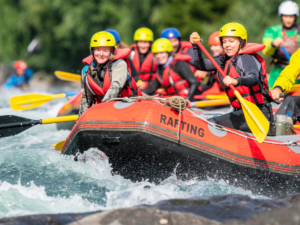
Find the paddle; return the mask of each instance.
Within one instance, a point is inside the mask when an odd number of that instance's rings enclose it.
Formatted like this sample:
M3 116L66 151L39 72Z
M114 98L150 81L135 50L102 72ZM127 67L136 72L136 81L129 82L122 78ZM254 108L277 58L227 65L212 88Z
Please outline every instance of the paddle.
M40 124L44 124L59 123L64 122L77 121L78 119L78 115L65 116L61 117L49 118L37 120L33 120L25 118L12 115L7 115L3 116L0 116L0 138L2 137L6 137L15 135L20 133L36 125Z
M284 54L288 60L289 62L291 58L291 57L287 51L284 46L282 46L280 47Z
M77 75L77 74L70 73L59 71L55 71L54 73L56 76L58 78L65 81L77 82L81 82L81 75Z
M195 102L191 102L191 108L200 107L206 107L220 105L226 105L230 104L230 101L227 99L220 99L216 100L202 101Z
M206 95L206 99L228 99L228 96L225 94L222 94L218 95Z
M232 84L228 85L234 93L235 95L238 99L242 107L246 121L249 127L253 134L256 138L259 143L262 143L265 139L269 130L269 122L265 117L259 108L254 104L242 98L242 97L238 91L236 90ZM221 75L222 75L225 79L226 75L224 72L215 61L200 42L201 41L197 41L197 44L199 47L213 64Z
M11 108L17 111L20 110L26 110L36 108L54 99L66 97L75 95L79 92L72 92L70 93L63 93L54 95L38 94L28 94L17 96L10 98L10 104Z
M54 148L55 151L62 151L65 141L66 140L64 140L59 142L55 144L50 145Z

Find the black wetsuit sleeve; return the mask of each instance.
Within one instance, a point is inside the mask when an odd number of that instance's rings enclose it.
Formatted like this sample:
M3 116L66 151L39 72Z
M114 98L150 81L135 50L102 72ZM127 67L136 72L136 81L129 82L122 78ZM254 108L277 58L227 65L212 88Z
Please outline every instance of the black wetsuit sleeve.
M139 76L135 68L131 59L129 59L129 62L131 71L131 75L134 79L136 82L141 79L139 77Z
M142 91L145 93L149 95L150 95L154 94L156 90L160 87L160 85L156 77L151 83L149 83L148 87L144 90Z
M186 55L188 55L192 57L192 59L188 62L194 66L194 53L192 48L189 48L186 53Z
M196 68L196 69L204 71L216 71L216 69L214 65L208 59L204 59L202 51L197 44L193 44L194 61L194 65ZM215 57L217 58L214 58L218 65L220 65L220 57Z
M242 60L241 68L236 68L237 72L243 76L241 76L236 78L237 82L238 80L238 85L236 86L243 86L252 87L258 84L259 84L260 77L260 69L259 69L254 57L255 56L244 54L246 55L242 55L240 59ZM237 67L238 66L241 64L237 63Z
M194 75L188 63L183 61L177 61L173 69L178 75L184 79L189 83L190 89L189 93L187 97L187 100L191 100L197 91L199 84L197 79Z

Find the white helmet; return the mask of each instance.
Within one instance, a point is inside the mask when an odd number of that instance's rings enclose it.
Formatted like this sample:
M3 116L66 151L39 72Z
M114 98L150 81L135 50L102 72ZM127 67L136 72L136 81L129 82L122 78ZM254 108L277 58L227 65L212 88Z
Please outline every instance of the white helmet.
M299 8L296 2L289 0L282 2L279 6L278 13L280 16L283 15L294 15L299 16Z

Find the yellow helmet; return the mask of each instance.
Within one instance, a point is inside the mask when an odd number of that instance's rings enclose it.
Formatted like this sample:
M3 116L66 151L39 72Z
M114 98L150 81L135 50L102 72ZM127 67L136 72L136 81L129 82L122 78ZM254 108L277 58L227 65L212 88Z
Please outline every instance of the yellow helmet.
M153 33L149 28L143 27L138 29L137 29L134 35L134 41L148 41L152 42L153 40Z
M225 25L221 28L219 35L219 38L221 38L225 36L228 36L239 37L247 42L247 32L244 26L238 23L229 23Z
M170 40L165 38L160 38L158 39L153 43L152 48L152 53L168 52L172 52L173 48L172 44Z
M90 49L92 49L94 47L112 47L116 48L116 42L114 37L111 33L104 31L100 31L102 32L98 32L92 36L90 44Z

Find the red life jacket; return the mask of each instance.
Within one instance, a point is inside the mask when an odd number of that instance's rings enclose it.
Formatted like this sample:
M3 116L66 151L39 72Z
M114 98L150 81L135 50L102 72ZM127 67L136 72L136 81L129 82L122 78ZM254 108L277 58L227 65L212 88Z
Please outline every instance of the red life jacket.
M133 44L130 48L134 55L132 59L133 64L138 73L141 80L148 83L152 81L155 77L155 74L157 66L156 59L155 61L153 53L149 53L143 62L142 65L140 65L139 54L136 44Z
M171 96L173 95L177 95L186 98L188 95L190 88L189 90L189 85L187 81L180 77L173 69L177 61L184 61L189 62L192 58L191 56L187 55L180 54L176 54L173 61L170 64L170 65L165 68L163 72L162 78L160 77L158 73L156 73L156 77L162 88L164 88L166 92L166 94Z
M224 71L226 75L233 78L240 77L234 66L238 59L242 54L251 54L260 62L261 66L260 83L252 87L240 86L236 87L240 94L247 100L257 105L264 104L264 96L270 96L267 78L266 75L266 65L264 59L255 52L262 51L265 47L265 45L259 44L250 43L245 46L241 52L236 55L226 62ZM229 88L224 86L222 75L218 74L218 78L222 86L224 87L232 106L239 109L241 107L233 91Z
M190 42L186 41L181 41L180 43L180 47L178 51L178 54L186 54L188 50L193 48L192 44ZM194 73L195 73L197 69L192 65L188 62L190 67L193 72ZM201 77L199 81L200 83L201 81Z
M120 60L125 60L125 61L127 65L128 75L129 77L125 83L124 87L123 88L120 92L119 97L125 97L142 96L142 93L138 88L135 81L134 80L131 76L131 74L130 65L128 60L127 57L130 53L130 49L126 48L128 49L116 49L115 52L115 59L110 61L107 66L103 81L104 82L98 82L90 75L91 68L90 66L94 59L92 55L84 59L83 60L82 62L89 65L89 67L86 73L85 86L93 95L94 99L96 103L101 103L106 93L109 89L111 87L112 69L112 64L117 61Z

